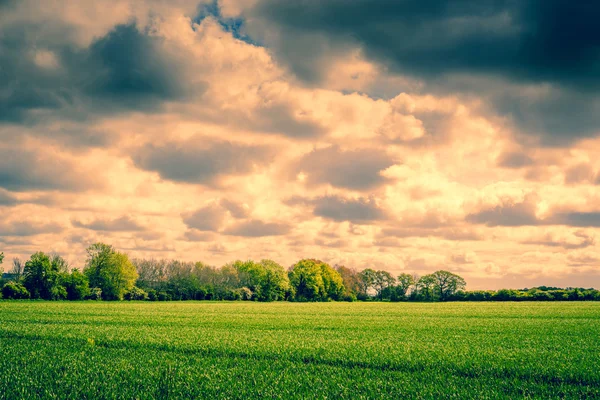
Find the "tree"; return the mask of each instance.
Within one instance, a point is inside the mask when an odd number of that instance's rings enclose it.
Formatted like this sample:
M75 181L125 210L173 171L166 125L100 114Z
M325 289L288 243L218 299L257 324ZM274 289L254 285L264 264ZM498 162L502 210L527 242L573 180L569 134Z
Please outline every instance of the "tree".
M376 271L372 269L368 268L359 273L360 291L365 297L368 297L370 289L374 287L376 276Z
M2 289L2 294L5 299L28 299L30 296L30 294L26 288L21 284L13 281L10 281L4 285Z
M434 278L434 284L437 296L438 296L440 301L446 301L459 290L465 289L466 285L466 281L460 276L450 272L449 271L439 270L430 275Z
M341 275L327 263L321 262L321 271L325 294L326 299L336 300L341 300L345 289Z
M397 283L396 292L397 296L401 298L401 299L405 299L409 289L416 283L413 276L407 273L401 273L397 278Z
M340 299L344 291L343 281L339 273L327 264L319 260L311 259L302 259L289 269L288 274L291 286L294 290L294 298L298 301L326 301L330 299L335 300Z
M89 296L90 294L89 282L88 279L83 273L76 269L74 269L71 273L66 275L63 282L67 293L67 300L82 300Z
M30 293L32 299L39 299L56 300L66 298L66 291L62 283L62 275L66 261L56 254L51 258L43 252L38 252L33 254L25 264L23 275L23 284Z
M428 301L433 301L435 298L436 292L434 291L436 282L436 280L434 276L430 274L422 276L417 282L416 287L416 293L418 298Z
M373 284L377 292L378 297L383 301L383 293L385 289L395 284L395 279L389 272L385 271L376 271L374 275Z
M357 300L357 295L360 291L360 281L359 274L357 270L353 268L349 268L342 265L337 265L333 268L335 268L342 278L345 289L343 296L345 300Z
M10 272L14 277L14 281L20 282L21 279L24 273L24 269L25 265L22 261L22 260L18 258L14 258Z
M2 252L0 252L0 266L3 262L4 258L4 253Z
M260 300L265 301L273 301L286 299L290 292L290 283L289 278L283 266L270 259L263 259L258 264L263 268L264 272L263 280L261 283L261 295Z
M103 243L95 243L87 249L88 258L84 272L89 281L90 287L96 287L101 289L103 300L122 300L124 293L132 289L138 276L137 271L126 254L118 252L111 246Z

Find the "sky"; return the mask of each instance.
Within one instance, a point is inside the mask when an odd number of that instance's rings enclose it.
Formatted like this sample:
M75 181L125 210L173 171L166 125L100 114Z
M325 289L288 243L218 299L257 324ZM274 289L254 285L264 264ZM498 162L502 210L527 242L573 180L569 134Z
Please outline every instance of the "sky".
M600 31L600 3L557 0L302 0L222 0L216 1L164 0L0 0L0 246L8 271L12 257L28 258L34 251L59 252L75 267L84 266L86 246L102 240L135 257L200 261L217 266L236 259L272 259L287 267L303 257L351 267L424 274L443 268L465 277L469 289L523 288L538 285L600 287Z

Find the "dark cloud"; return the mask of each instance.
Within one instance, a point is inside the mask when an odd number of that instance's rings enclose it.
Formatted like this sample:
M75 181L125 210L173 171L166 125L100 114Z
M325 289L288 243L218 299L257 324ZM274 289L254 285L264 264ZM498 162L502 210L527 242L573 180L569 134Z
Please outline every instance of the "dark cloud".
M536 216L536 203L530 199L526 198L523 202L505 202L504 204L489 208L485 208L478 212L467 215L466 220L471 223L484 224L491 227L500 226L510 226L514 227L518 226L537 225L541 223Z
M97 219L90 222L82 222L78 220L72 220L72 225L75 227L83 228L96 231L117 232L125 232L142 231L146 229L131 218L126 216L115 219Z
M307 202L313 206L313 214L321 217L338 221L349 221L355 223L366 223L388 219L386 212L376 203L374 198L365 198L361 197L355 198L345 198L338 196L323 196L311 200Z
M501 167L508 168L520 168L532 165L534 163L532 158L526 154L522 152L507 152L500 155L497 160L497 165Z
M83 173L80 168L76 168L72 162L64 159L57 155L43 149L37 152L21 149L0 148L0 188L16 191L39 190L54 190L77 191L97 186L98 182Z
M504 114L512 117L524 131L541 136L544 142L550 144L598 134L600 103L596 100L600 87L600 36L597 32L597 21L600 17L600 2L572 3L561 0L437 0L433 2L385 0L344 0L291 2L284 0L261 0L250 12L249 30L273 48L277 57L302 79L319 83L336 57L358 47L367 58L387 66L389 71L422 79L430 90L455 92L454 82L449 77L470 77L464 91L491 95L490 101ZM515 90L496 98L490 91L497 81L514 82ZM530 98L522 88L528 85L545 85L554 91ZM486 82L482 85L475 84L482 79Z
M94 98L102 98L114 103L132 108L137 108L146 103L178 98L182 96L184 92L183 82L180 82L176 66L160 53L158 39L140 31L134 24L117 26L104 37L94 42L88 50L87 58L90 74L82 84L85 93Z
M550 217L548 222L557 225L564 225L576 227L600 227L600 212L559 212L554 214Z
M590 165L586 163L582 163L571 167L565 172L565 183L570 184L589 183L594 181L594 171Z
M164 179L181 182L211 185L217 185L219 178L228 175L243 175L253 172L257 166L263 166L271 161L271 150L265 147L249 146L223 141L205 140L205 143L190 143L180 144L170 143L161 147L150 145L143 148L133 155L133 160L138 167L151 171L156 171Z
M457 1L441 0L426 3L416 0L401 1L391 0L346 0L289 2L284 0L262 0L253 11L254 15L267 20L279 28L280 35L301 37L319 34L337 43L349 43L360 46L368 57L384 62L399 71L426 77L453 72L503 75L514 79L537 82L558 81L589 89L588 84L600 85L598 49L600 45L596 22L600 14L600 5L590 1L586 4L570 3L560 0L461 0ZM279 50L284 59L293 52L313 52L319 57L319 43L307 44Z
M13 221L11 222L0 222L0 236L18 236L22 237L27 236L34 236L40 234L55 233L59 233L63 231L64 227L56 223L50 223L26 221Z
M77 120L84 119L89 115L138 110L154 109L165 101L184 97L188 89L181 80L180 65L162 51L160 39L140 30L134 23L115 26L106 36L96 39L88 48L80 49L67 41L71 28L56 21L45 21L45 24L21 23L6 23L0 29L0 80L3 84L3 89L0 93L0 121L16 123L37 120L40 110L45 110L55 117L60 115Z
M548 247L559 247L570 250L573 249L581 249L589 247L594 245L595 241L594 237L589 236L583 232L576 232L572 235L575 236L575 240L571 241L564 239L555 239L550 233L541 239L537 239L520 242L524 244L545 246Z
M463 228L423 228L415 227L411 228L401 227L397 227L393 228L385 228L377 237L378 239L376 243L379 245L384 245L384 243L389 243L391 238L402 238L425 237L434 237L452 241L478 241L483 240L483 237L477 232L471 229Z
M214 240L215 236L213 233L204 231L200 231L196 229L189 229L184 233L183 237L183 241L184 240L192 242L208 242Z
M218 231L222 225L225 217L225 210L218 205L212 204L199 209L191 213L182 215L184 223L189 227L201 231Z
M18 202L17 198L11 193L5 190L0 188L0 206L12 206L17 204Z
M245 218L249 216L249 210L242 204L232 200L224 199L220 199L220 205L226 209L234 218Z
M285 235L291 231L291 226L283 223L269 223L258 220L250 220L248 221L240 222L226 229L223 233L227 235L247 237L255 237L274 236Z
M315 150L305 155L294 165L293 170L294 175L301 172L307 175L306 181L308 185L330 184L337 187L359 190L365 190L372 189L390 181L379 173L394 164L394 160L385 151L379 150L364 149L349 151L344 151L336 146L326 148Z

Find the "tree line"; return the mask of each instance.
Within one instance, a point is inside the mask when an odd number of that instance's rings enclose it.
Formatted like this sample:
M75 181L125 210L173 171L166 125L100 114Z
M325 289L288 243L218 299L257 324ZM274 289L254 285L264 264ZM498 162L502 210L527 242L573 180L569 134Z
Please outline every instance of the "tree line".
M184 262L176 260L132 259L127 255L104 243L96 243L87 248L87 260L82 270L71 267L61 255L36 252L25 263L16 257L9 272L0 282L0 298L11 299L78 300L147 300L151 301L194 300L300 301L453 301L600 300L600 290L573 288L566 289L542 287L532 289L487 291L465 291L466 281L458 275L444 270L421 276L405 273L395 276L386 271L368 268L361 270L338 265L333 266L316 259L303 259L286 269L273 260L238 260L216 268L201 262ZM0 252L0 265L5 256Z

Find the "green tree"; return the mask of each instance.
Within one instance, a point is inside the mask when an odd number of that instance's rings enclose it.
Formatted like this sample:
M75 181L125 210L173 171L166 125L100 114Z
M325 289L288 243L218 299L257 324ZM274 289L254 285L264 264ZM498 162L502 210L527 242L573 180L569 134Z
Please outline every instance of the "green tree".
M321 271L325 294L326 299L336 300L342 300L345 289L341 275L334 269L326 263L322 262L320 266L321 266Z
M464 289L466 286L466 281L460 276L450 272L449 271L439 270L430 275L434 278L434 284L437 296L440 301L446 301L453 295L458 291Z
M263 279L261 283L261 295L260 300L265 301L271 301L284 300L290 292L290 283L289 278L284 268L279 264L272 260L264 259L257 263L263 268L264 272Z
M71 273L66 275L63 281L63 283L67 293L67 300L82 300L90 295L90 291L88 278L80 270L74 269Z
M294 289L295 294L294 298L298 301L317 301L322 300L325 292L320 264L317 260L307 259L299 260L294 266L292 266L288 274L290 283Z
M343 296L345 300L356 300L357 296L360 291L360 280L358 271L353 268L349 268L342 265L336 265L335 268L342 278L343 283L345 288Z
M363 270L359 273L360 291L365 298L369 296L369 291L374 287L376 276L376 271L372 269L368 268Z
M413 276L407 273L401 273L397 278L396 295L402 299L405 299L409 289L416 283Z
M295 294L294 297L297 301L317 301L338 300L342 298L345 289L340 274L327 264L319 260L311 259L302 259L291 268L288 274L290 282Z
M132 289L138 276L136 269L125 253L117 252L112 246L102 243L95 243L87 249L88 258L84 272L88 279L90 287L96 287L102 289L102 298L105 300L122 300L124 293Z
M27 289L33 299L40 299L57 300L66 298L66 291L62 283L63 274L67 265L66 261L57 255L49 256L42 252L38 252L33 254L25 264L23 275L23 284Z
M2 291L2 296L6 299L26 299L30 298L30 294L28 290L21 284L13 281L9 281L3 286Z
M3 262L4 258L4 253L2 252L0 252L0 266Z
M385 271L376 271L374 275L373 285L377 292L378 297L383 301L383 294L385 289L389 287L394 285L396 280L389 272Z
M416 290L417 298L423 300L427 301L431 301L435 300L436 294L435 288L436 280L432 274L428 274L421 277L417 282L416 286Z

